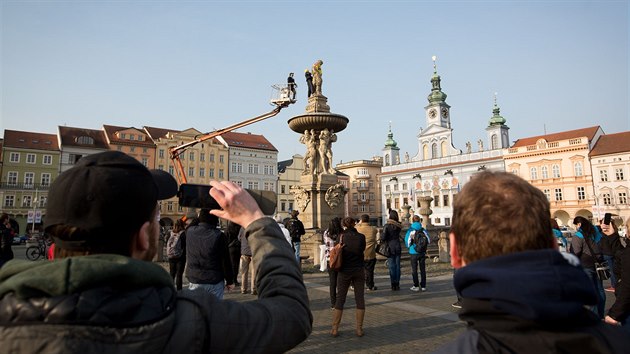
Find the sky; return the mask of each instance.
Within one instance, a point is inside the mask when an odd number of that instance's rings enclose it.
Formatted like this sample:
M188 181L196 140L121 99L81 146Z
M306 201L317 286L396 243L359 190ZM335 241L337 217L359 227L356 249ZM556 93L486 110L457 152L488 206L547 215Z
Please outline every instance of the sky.
M323 90L332 112L348 117L350 122L333 146L334 164L381 156L390 123L402 157L406 151L412 156L418 153L417 134L426 127L424 107L428 104L434 54L450 108L454 147L464 151L466 141L486 140L485 129L492 114L495 91L502 116L508 121L510 140L599 125L607 134L630 130L629 100L629 6L627 1L275 1L22 1L0 0L0 135L6 129L56 134L59 125L102 130L103 124L140 128L144 126L183 130L191 127L203 132L223 128L270 111L271 85L285 82L289 72L294 72L298 86L298 102L282 110L277 116L239 130L264 135L279 151L279 161L306 152L297 135L288 128L287 120L304 112L307 102L303 72L319 59L323 60Z

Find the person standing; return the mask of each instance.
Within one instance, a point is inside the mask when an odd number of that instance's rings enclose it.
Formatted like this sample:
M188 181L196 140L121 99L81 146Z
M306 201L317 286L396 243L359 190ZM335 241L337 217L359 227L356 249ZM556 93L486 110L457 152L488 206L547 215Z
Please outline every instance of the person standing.
M609 235L603 232L603 228L612 229L617 227L611 220L611 224L606 225L602 222L600 225L603 235L600 243L601 245L601 249L604 259L607 263L611 271L610 282L610 287L604 290L607 291L614 292L617 283L617 279L614 271L613 270L615 267L615 252L622 248L619 235L615 230Z
M297 83L296 85L293 75L294 77L294 73L290 73L287 79L287 83L288 89L290 93L290 97L289 97L293 102L296 98L296 91Z
M560 243L563 247L559 247L560 251L563 252L567 252L568 250L568 243L565 237L563 236L559 226L556 220L556 219L551 218L552 231L553 233L556 238Z
M301 236L305 234L304 224L298 219L299 211L294 209L291 213L291 218L287 222L285 226L289 231L291 236L293 246L295 253L296 261L299 265L301 260L300 259L300 254Z
M401 274L401 266L400 262L401 258L401 246L400 239L401 225L399 221L398 213L394 210L389 210L389 217L383 229L380 240L382 242L387 242L389 247L390 254L387 261L389 272L391 285L391 289L395 291L401 290L399 285Z
M375 250L377 231L376 227L369 224L369 214L363 214L360 219L360 223L356 227L357 231L365 236L366 242L366 246L364 254L365 279L366 289L369 290L377 290L374 281L374 271L376 263L376 254Z
M615 267L611 270L616 276L617 281L615 288L615 301L605 316L605 322L610 324L623 326L625 329L630 330L630 248L622 246L619 238L617 226L612 221L611 224L602 224L602 231L605 238L609 237L615 239L616 234L616 242L611 244L613 252L615 256Z
M579 258L582 266L590 277L594 288L596 289L598 296L598 304L591 309L602 319L604 318L605 304L606 299L602 281L597 275L594 262L598 262L601 257L601 240L602 236L598 231L593 224L583 217L578 216L574 218L573 223L576 226L577 232L571 240L571 252Z
M14 254L12 250L12 246L13 240L11 224L10 225L9 217L7 213L3 213L0 217L0 267L2 267L5 263L14 258Z
M241 226L232 222L229 222L226 228L226 234L228 242L228 248L230 256L230 260L232 268L232 273L234 277L234 286L241 286L238 280L241 251L241 243L238 237L241 227Z
M286 239L289 245L293 248L292 243L291 237L289 232L286 228L283 223L283 219L281 215L276 215L276 217L275 219L282 232Z
M257 295L256 280L256 269L255 265L253 261L252 252L249 246L249 244L245 230L241 228L238 235L238 239L241 244L240 270L241 288L241 293L245 294L249 293L250 283L251 278L251 295Z
M182 219L178 219L169 234L170 234L167 244L167 258L168 258L170 274L176 285L176 290L182 290L183 276L186 263L186 243L185 224Z
M200 288L214 295L219 299L223 299L224 290L226 287L229 292L233 289L233 277L227 244L227 239L224 233L217 229L218 219L215 215L210 214L210 210L201 208L199 212L199 224L194 226L189 226L186 231L187 255L188 267L187 265L186 275L190 283L188 289L193 290Z
M313 78L313 77L311 73L308 69L305 69L305 77L307 85L307 90L308 90L307 94L307 98L312 96L311 95L314 93Z
M428 240L420 221L420 216L414 214L412 221L413 221L406 233L405 240L405 244L409 250L412 274L413 285L409 290L417 292L421 290L426 292L426 252L428 244ZM418 267L420 271L420 281L418 275Z
M330 262L330 250L339 242L339 237L343 231L343 228L341 224L341 220L338 216L329 221L329 227L324 232L323 237L326 248L325 253L325 261ZM338 271L331 268L329 262L327 268L329 279L329 293L331 304L331 309L334 310L337 297L337 287Z
M333 313L333 317L331 335L334 337L338 336L338 330L341 320L348 290L351 285L353 286L356 306L356 336L363 337L363 324L365 312L364 285L364 264L363 259L366 245L365 236L357 232L355 228L355 220L350 217L345 217L342 222L344 229L339 240L344 246L342 250L342 264L338 274L337 285L337 297Z

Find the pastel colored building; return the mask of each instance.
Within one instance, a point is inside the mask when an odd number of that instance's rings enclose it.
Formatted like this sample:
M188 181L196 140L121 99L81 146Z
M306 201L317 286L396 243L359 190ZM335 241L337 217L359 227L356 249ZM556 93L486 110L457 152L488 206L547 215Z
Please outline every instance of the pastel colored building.
M366 214L370 216L371 223L378 226L382 226L382 207L381 202L382 194L380 188L379 177L382 165L382 158L378 157L371 160L358 160L337 164L335 167L336 170L343 173L348 176L349 180L348 192L345 199L345 207L344 215L359 219L361 215Z

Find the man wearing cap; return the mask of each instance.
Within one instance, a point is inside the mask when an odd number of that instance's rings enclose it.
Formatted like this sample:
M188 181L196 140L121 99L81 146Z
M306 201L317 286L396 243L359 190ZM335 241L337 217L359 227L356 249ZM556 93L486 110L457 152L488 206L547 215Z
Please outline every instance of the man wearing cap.
M260 301L241 303L222 301L202 290L176 292L171 276L159 265L149 262L156 253L159 233L159 200L170 198L177 193L177 184L171 175L162 171L150 171L136 160L118 151L110 151L84 157L71 169L61 174L50 187L45 224L47 232L56 242L55 262L9 261L0 271L0 346L11 352L65 352L168 353L180 351L230 353L257 352L285 352L302 342L311 332L312 320L307 293L298 268L280 230L273 219L266 218L248 193L234 183L212 181L211 195L223 209L209 211L213 215L238 223L245 228L258 265Z

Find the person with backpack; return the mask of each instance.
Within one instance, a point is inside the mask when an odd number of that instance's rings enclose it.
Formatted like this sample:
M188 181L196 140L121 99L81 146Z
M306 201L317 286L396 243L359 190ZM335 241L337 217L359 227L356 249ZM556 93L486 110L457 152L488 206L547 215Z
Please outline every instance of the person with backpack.
M186 261L185 223L182 219L178 219L170 233L167 243L167 258L168 258L170 274L176 285L177 290L182 290L183 277Z
M409 250L413 282L413 286L409 289L412 291L417 292L421 290L426 292L426 253L429 242L429 238L426 233L426 231L422 226L420 216L414 214L412 221L413 221L406 233L405 238L405 244ZM420 270L420 281L418 277L418 267Z
M604 319L605 303L606 299L602 280L598 278L595 267L595 262L599 262L602 259L601 244L602 235L593 224L583 217L579 216L574 218L573 223L576 227L577 231L575 235L571 240L571 252L578 257L582 266L591 279L594 289L596 289L598 297L598 304L591 309L599 316L600 319Z
M291 218L287 222L286 227L289 231L292 241L295 252L295 255L297 263L300 264L300 252L301 236L305 234L304 224L298 219L299 211L294 209L291 213Z

